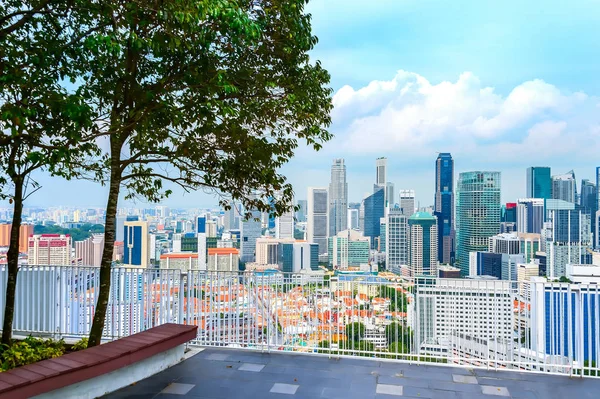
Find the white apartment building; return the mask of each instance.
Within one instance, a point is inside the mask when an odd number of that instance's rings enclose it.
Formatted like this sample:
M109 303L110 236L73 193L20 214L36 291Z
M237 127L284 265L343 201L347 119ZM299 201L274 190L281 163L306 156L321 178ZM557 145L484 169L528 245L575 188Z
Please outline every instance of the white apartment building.
M480 279L472 280L450 279L437 279L436 285L416 285L416 302L417 322L414 326L418 347L425 342L436 342L443 338L447 338L452 334L463 334L479 339L486 339L511 340L513 329L513 299L510 282L505 281Z
M40 235L33 235L29 237L28 246L28 263L31 265L51 265L58 266L71 265L71 238L69 235L49 234L44 234Z

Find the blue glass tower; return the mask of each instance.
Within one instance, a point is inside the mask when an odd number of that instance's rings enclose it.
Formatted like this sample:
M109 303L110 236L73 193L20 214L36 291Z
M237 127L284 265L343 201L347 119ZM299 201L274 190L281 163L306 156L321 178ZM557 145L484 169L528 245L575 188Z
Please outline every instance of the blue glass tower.
M434 203L434 214L437 218L438 228L438 259L439 263L454 264L454 222L453 218L454 210L454 162L450 153L440 153L436 161L436 189Z
M531 167L527 169L526 181L527 183L526 191L527 189L526 198L535 198L552 199L552 184L551 171L550 167Z
M385 207L385 191L384 187L376 187L376 191L364 200L364 237L370 237L371 241L371 248L374 249L376 243L375 239L380 236L380 219L384 217Z
M457 190L457 210L456 214L457 220L457 260L462 276L467 276L469 272L469 252L482 252L487 251L489 238L497 234L499 230L501 218L501 172L475 171L462 173L459 176Z

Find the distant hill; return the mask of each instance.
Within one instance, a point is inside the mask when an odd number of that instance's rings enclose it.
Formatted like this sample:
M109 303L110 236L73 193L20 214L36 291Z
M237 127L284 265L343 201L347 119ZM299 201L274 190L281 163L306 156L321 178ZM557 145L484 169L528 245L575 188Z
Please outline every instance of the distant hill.
M37 225L34 226L34 234L69 234L72 238L72 242L85 240L90 237L94 233L104 233L104 225L98 224L93 224L87 223L78 228L64 228L55 225L51 226Z

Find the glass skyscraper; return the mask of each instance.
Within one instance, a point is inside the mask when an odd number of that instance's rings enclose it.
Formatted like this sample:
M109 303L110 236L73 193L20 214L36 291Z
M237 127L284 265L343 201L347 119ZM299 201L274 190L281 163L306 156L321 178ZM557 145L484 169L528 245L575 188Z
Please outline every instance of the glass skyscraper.
M454 208L454 162L450 153L440 153L436 161L436 189L434 203L434 214L437 218L438 227L437 232L438 261L441 263L450 264L454 263Z
M424 275L437 276L438 254L438 250L437 241L438 237L437 230L437 218L426 212L417 212L408 219L409 231L409 258L410 260L409 269L412 276Z
M463 276L467 276L469 272L469 252L488 251L489 238L497 234L499 230L501 217L501 172L474 171L461 173L458 180L457 191L456 215L457 219L457 262Z
M329 237L335 236L339 232L347 229L348 187L346 176L346 167L344 163L344 159L334 159L331 169L331 179L329 187Z
M526 194L526 198L539 198L548 199L552 198L552 184L551 171L550 167L529 167L527 170L526 183L527 181Z
M370 237L371 241L371 248L375 249L376 240L380 235L380 219L385 215L385 186L381 187L376 187L376 191L364 200L364 237Z

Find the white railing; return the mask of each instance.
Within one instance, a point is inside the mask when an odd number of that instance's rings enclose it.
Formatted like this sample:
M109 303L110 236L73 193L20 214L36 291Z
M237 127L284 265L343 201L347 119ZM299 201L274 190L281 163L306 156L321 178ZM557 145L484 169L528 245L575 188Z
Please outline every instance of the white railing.
M278 350L348 356L364 356L415 362L432 362L463 366L600 377L598 362L600 351L600 288L595 284L531 283L484 280L419 278L411 279L388 279L371 275L340 275L329 279L321 274L257 273L240 273L114 268L112 272L112 286L104 336L108 339L126 336L163 323L172 322L198 325L198 337L191 343L203 346L222 346L273 351ZM14 326L15 333L49 335L57 337L76 337L88 335L99 285L98 269L89 267L43 267L27 266L20 268ZM6 273L5 269L0 274L0 317L3 311Z

